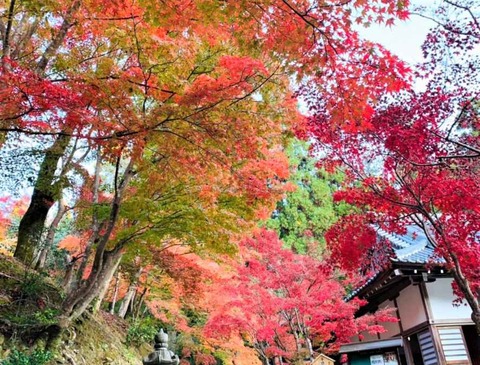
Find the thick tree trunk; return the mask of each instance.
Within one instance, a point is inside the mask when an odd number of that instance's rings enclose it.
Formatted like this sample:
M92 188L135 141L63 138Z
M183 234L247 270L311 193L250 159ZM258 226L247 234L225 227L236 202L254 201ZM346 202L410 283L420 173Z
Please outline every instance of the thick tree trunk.
M20 222L18 233L18 240L14 256L28 266L32 266L34 259L36 250L40 242L44 227L45 222L49 209L53 205L55 200L51 194L46 194L39 190L35 189L32 196L32 200L27 211Z
M79 287L68 295L63 304L62 307L63 316L68 323L80 317L92 302L99 294L105 282L111 280L112 277L123 254L119 251L114 251L112 252L105 252L103 256L103 262L100 269L92 271L90 277Z
M14 256L28 266L32 265L35 257L35 253L39 246L47 215L51 207L58 198L59 192L62 188L56 179L55 173L59 160L63 156L68 145L71 137L66 135L60 135L46 152L37 178L29 207L20 222L18 233L18 240Z
M471 318L475 325L475 328L478 336L480 337L480 313L478 312L472 312Z

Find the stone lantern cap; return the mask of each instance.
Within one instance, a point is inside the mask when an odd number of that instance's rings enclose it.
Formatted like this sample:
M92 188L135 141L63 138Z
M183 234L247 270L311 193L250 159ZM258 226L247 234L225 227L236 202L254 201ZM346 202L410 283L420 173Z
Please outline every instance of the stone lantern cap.
M146 357L142 361L144 365L168 365L166 364L178 365L180 361L177 355L176 355L170 350L168 350L168 334L163 331L161 328L155 336L154 341L154 351Z

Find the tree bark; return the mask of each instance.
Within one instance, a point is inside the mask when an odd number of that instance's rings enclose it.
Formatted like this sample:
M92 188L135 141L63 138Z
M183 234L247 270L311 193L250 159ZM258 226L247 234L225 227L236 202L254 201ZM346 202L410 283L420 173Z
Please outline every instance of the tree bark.
M467 302L472 310L471 318L474 323L478 335L480 338L480 303L478 298L472 290L468 279L464 276L463 271L458 260L458 258L454 253L450 253L450 256L454 264L453 276L455 281L459 287L465 298Z
M146 293L147 293L147 287L144 287L144 288L136 306L136 310L134 312L133 310L133 315L134 319L138 319L139 315L140 315L140 311L144 301Z
M125 296L121 306L118 313L118 317L125 318L127 312L130 304L133 301L135 293L136 293L138 281L141 274L144 268L140 268L134 277Z
M117 261L113 270L109 272L110 276L106 278L102 278L102 282L100 286L98 298L97 296L95 303L93 307L93 311L96 312L100 309L101 304L103 301L108 289L113 276L117 270L121 260L121 256L119 257L118 257Z
M37 73L39 74L43 73L46 69L50 60L57 52L60 48L67 34L69 29L74 25L74 17L76 13L79 9L81 5L81 0L75 0L67 10L63 18L63 22L58 29L58 33L52 38L52 40L45 49L42 55L37 64Z
M310 360L313 360L313 349L312 342L309 337L306 337L306 341L308 350L309 352L309 356Z
M18 234L17 244L14 256L28 266L33 266L35 257L35 252L38 247L44 227L46 218L49 210L57 199L57 194L61 187L59 183L55 181L55 173L59 160L63 155L69 143L71 138L68 133L64 134L61 133L50 148L46 150L45 157L40 168L30 204L20 223ZM81 0L75 0L72 5L68 8L58 32L46 47L37 64L36 71L38 75L42 75L45 71L50 60L57 52L61 46L70 28L74 23L74 16L81 4ZM13 8L15 5L15 0L10 1L10 10L8 16L8 21L4 44L3 56L8 55L10 47L8 43L10 39L9 34L13 19Z
M59 160L63 156L70 141L71 137L63 134L58 136L52 146L46 151L44 159L41 165L35 185L30 204L26 212L20 221L17 244L14 256L28 266L32 266L35 258L35 253L39 246L47 215L51 207L58 198L59 192L62 188L61 184L56 179L55 173Z
M100 269L92 273L90 278L78 288L70 293L65 300L62 306L63 316L68 324L74 320L80 317L92 302L100 293L105 281L112 278L119 261L123 255L121 251L112 251L104 253L103 257L103 262Z
M74 259L68 256L67 260L66 269L62 285L66 293L70 292L71 285L73 277L75 263Z
M110 241L111 236L117 223L123 194L131 179L135 174L133 167L133 160L131 160L119 180L120 162L120 157L117 158L116 168L114 182L114 197L111 203L110 214L106 222L102 234L98 233L95 239L97 244L91 271L89 277L84 281L69 294L62 305L62 313L61 318L64 325L67 325L81 316L91 303L99 294L105 279L112 277L118 264L118 260L123 256L123 247L131 238L127 238L116 243L115 247L111 250L107 250L107 245Z
M56 231L60 222L64 215L66 211L66 206L64 201L60 198L58 202L59 206L56 215L49 228L44 242L37 261L35 267L36 270L40 270L44 268L46 260L51 249L53 245L54 240ZM61 194L61 191L58 193Z
M448 253L443 256L446 262L453 264L452 274L455 281L472 311L471 318L474 323L478 335L480 338L480 303L479 298L473 290L469 281L465 275L458 257L448 240L445 236L443 227L439 225L435 225L435 220L428 214L424 213L424 215L439 234L442 236L443 242L446 246ZM438 245L425 227L421 224L417 223L418 226L422 228L428 239L436 248Z
M96 206L99 202L99 198L100 176L102 159L100 147L97 150L97 156L94 175L93 194L93 200L92 202L94 205L92 221L92 235L86 245L85 252L76 275L76 285L82 281L85 270L92 253L92 249L95 242L98 238L98 233L100 229L100 223L99 219L97 215L97 206Z
M116 279L115 284L114 292L110 309L110 314L114 314L115 312L115 308L119 290L120 276L120 269L117 269Z

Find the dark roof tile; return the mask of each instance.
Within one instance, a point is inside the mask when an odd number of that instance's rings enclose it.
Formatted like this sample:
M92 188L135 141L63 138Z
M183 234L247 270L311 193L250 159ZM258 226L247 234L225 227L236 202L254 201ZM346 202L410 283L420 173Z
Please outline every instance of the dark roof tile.
M406 234L402 235L391 233L379 228L376 230L379 237L389 240L396 257L392 258L392 261L404 263L426 263L432 259L434 255L434 248L428 240L424 232L419 227L413 226L408 226Z

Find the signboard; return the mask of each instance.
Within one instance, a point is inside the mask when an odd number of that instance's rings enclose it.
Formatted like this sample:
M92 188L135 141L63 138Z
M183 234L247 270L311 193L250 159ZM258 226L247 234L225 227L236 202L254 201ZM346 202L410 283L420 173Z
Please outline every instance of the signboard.
M382 355L371 355L370 357L370 361L371 365L385 365L384 358L384 356Z
M387 352L383 355L384 357L384 365L398 365L398 362L397 357L395 352Z
M370 356L370 364L373 365L398 365L398 362L397 357L395 352L387 352L383 354L373 355Z

